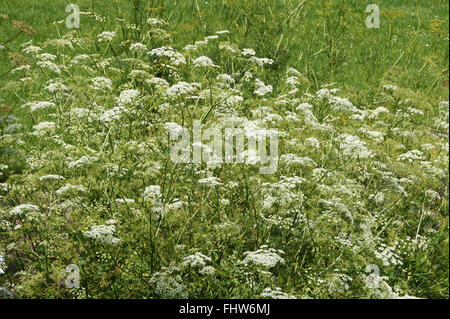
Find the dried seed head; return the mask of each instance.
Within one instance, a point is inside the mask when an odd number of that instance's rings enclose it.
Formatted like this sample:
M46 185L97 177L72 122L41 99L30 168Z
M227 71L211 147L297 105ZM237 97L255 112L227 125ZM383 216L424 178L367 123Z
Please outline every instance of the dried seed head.
M13 66L30 65L31 65L31 62L24 56L20 54L10 52L12 53L8 53L8 56Z
M21 32L22 32L28 35L33 35L37 33L27 22L23 21L19 21L13 20L12 22L13 26Z

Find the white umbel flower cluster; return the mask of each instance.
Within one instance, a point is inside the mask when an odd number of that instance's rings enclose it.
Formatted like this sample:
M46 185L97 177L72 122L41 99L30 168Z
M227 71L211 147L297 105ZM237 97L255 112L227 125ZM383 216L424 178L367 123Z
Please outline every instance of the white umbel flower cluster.
M196 67L204 67L209 68L207 67L214 68L219 68L219 66L215 65L212 60L208 57L204 56L200 56L193 61L193 66Z
M180 270L176 267L172 267L168 268L164 267L158 272L154 273L152 277L149 281L154 287L154 290L157 295L162 298L172 298L183 299L188 297L187 288L182 282L181 276L176 273Z
M30 111L33 112L40 110L42 110L50 108L55 107L55 104L52 102L44 101L40 101L42 102L37 102L30 106Z
M151 56L160 58L163 57L168 58L173 65L177 66L181 64L186 64L186 60L184 56L180 53L175 51L174 50L173 48L169 46L170 47L162 46L164 47L156 48L147 53Z
M360 140L357 136L346 134L342 134L339 138L341 142L340 145L340 149L343 155L348 157L357 159L358 158L362 159L369 158L373 155L368 149L365 142Z
M255 251L248 251L244 253L245 258L242 262L243 264L248 265L252 264L257 266L261 266L267 268L272 268L278 264L283 264L285 263L284 259L279 255L285 253L281 250L274 249L264 245Z
M162 196L161 189L159 185L151 185L147 187L146 187L143 194L144 201L151 201L152 209L152 211L158 214L162 214L164 211L164 207L162 201Z
M104 77L93 77L92 80L93 87L95 90L106 91L110 91L112 88L112 82L111 80Z
M38 206L30 204L22 204L13 208L9 213L11 215L20 215L25 214L29 212L36 212L39 210Z
M293 295L290 295L281 291L281 288L277 287L275 289L267 288L265 288L261 294L261 297L265 298L276 299L295 299L297 298Z
M114 38L116 34L116 32L112 31L105 31L97 35L98 39L98 42L111 42Z
M109 244L116 245L120 242L119 238L115 237L116 227L115 225L93 225L89 231L85 231L84 234L86 237L91 238L95 240L100 242Z
M211 262L211 258L208 257L201 253L197 252L193 254L185 257L184 256L181 266L186 267L188 266L194 268L201 268L206 267L206 262Z

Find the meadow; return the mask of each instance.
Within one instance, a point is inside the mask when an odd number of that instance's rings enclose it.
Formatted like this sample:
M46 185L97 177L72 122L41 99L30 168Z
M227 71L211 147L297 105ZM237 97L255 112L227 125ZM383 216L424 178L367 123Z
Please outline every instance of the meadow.
M447 1L275 0L109 0L0 0L0 298L419 298L449 298L449 9ZM251 137L278 131L277 170L263 175L251 152L244 153L245 162L175 162L170 158L173 145L168 133L190 130L199 119L203 126L217 129L238 128ZM366 27L366 6L372 2L380 7L380 28ZM68 4L80 7L79 28L71 28L66 24ZM206 142L194 146L211 153Z

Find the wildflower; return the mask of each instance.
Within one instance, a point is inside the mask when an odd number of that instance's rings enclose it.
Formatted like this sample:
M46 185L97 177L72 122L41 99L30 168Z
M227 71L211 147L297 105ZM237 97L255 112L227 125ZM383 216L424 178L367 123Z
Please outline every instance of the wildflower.
M182 279L180 275L176 274L180 269L173 267L168 268L164 267L158 272L154 273L152 277L149 282L154 286L155 292L159 297L164 298L187 298L188 296L187 288L182 283Z
M191 94L195 92L200 88L200 84L198 83L191 83L183 82L184 81L176 83L169 88L167 90L167 95L171 97L177 97L179 96Z
M13 208L9 213L9 214L13 216L16 215L20 215L32 212L36 212L39 210L38 206L30 204L22 204Z
M74 168L78 169L86 167L90 165L92 165L93 162L97 161L97 158L95 157L87 156L83 156L77 160L69 162L68 164L68 168Z
M390 85L389 84L381 86L387 91L394 91L398 89L398 87L394 85Z
M421 151L417 150L412 150L398 156L397 160L400 161L406 161L410 163L417 161L423 161L424 159L423 154Z
M247 49L243 49L241 53L244 56L253 56L257 53L252 49L251 49L245 48Z
M208 257L201 253L197 252L196 253L185 257L183 259L181 266L185 267L188 266L194 268L201 268L205 267L207 262L211 262L211 258Z
M164 212L164 206L162 200L162 196L161 189L159 185L153 185L146 187L143 193L143 197L144 201L150 201L152 205L152 211L158 214L163 214Z
M124 107L117 106L104 112L98 119L100 121L104 123L109 123L119 119L122 115L122 114L126 112L126 109L122 108Z
M39 61L35 63L37 64L36 65L40 66L41 68L46 69L48 70L56 73L59 74L61 73L61 69L54 63L49 61Z
M38 54L41 50L42 52L42 48L41 48L38 46L30 45L26 47L27 48L22 49L22 51L28 54Z
M254 251L248 251L244 253L245 259L241 262L246 265L252 264L268 268L272 268L278 264L284 264L285 262L283 258L278 255L280 254L284 254L284 252L280 250L273 249L263 245L258 250Z
M217 80L221 81L231 84L235 83L234 82L234 80L232 76L228 74L221 74L216 77Z
M162 26L167 24L167 22L161 19L155 18L148 18L147 20L147 24L149 24L149 25L154 27L157 26Z
M58 189L56 192L57 195L64 195L72 193L85 192L86 190L86 188L84 186L80 185L75 185L69 184L67 183L66 185Z
M211 187L215 186L222 185L219 178L215 177L209 177L201 179L198 180L199 184L200 184Z
M181 64L186 64L186 60L184 56L180 53L179 52L175 52L172 47L168 47L162 46L164 47L156 48L147 53L151 56L158 57L165 57L169 59L173 65L177 66Z
M202 268L199 272L201 274L207 276L214 276L216 271L214 267L210 266L206 266Z
M265 298L276 299L296 299L296 297L292 295L290 295L281 291L281 288L277 287L275 289L267 288L265 288L261 294L261 297Z
M116 34L116 32L112 31L105 31L97 35L98 39L98 42L104 42L102 41L111 42L113 40Z
M254 95L255 94L259 96L263 96L267 94L268 93L272 92L273 89L272 85L268 85L266 86L263 82L256 78L255 81L255 83L258 89L254 91Z
M41 122L36 125L33 126L34 131L33 134L38 136L42 136L48 133L53 133L56 127L56 124L53 122L43 121L45 122Z
M166 88L170 86L168 82L165 80L161 78L157 77L152 77L154 78L148 79L145 82L149 84L156 85L154 86L158 89L161 89Z
M135 103L140 94L141 93L137 90L133 89L128 89L130 90L125 90L121 92L119 96L118 101L124 105L131 105Z
M64 176L51 174L49 175L45 175L40 177L39 179L40 181L53 180L63 180L66 178L62 177Z
M50 83L44 88L51 93L54 93L68 91L69 89L63 84L58 80L54 81L50 81Z
M261 67L265 65L266 64L271 65L275 62L271 59L267 58L260 58L253 56L251 58L250 56L250 61L254 62L259 66Z
M112 88L112 82L111 80L104 77L95 77L91 79L93 86L93 87L95 90L106 91L110 91Z
M100 242L109 244L116 245L120 242L120 239L116 237L115 236L114 234L116 230L116 226L114 225L95 225L91 227L89 231L85 231L84 234L86 237L91 238L95 240Z
M353 136L348 134L342 134L339 138L340 142L341 140L340 147L343 155L353 158L359 158L363 159L372 157L372 153L366 148L366 143L360 140L357 136Z
M206 67L217 68L220 66L215 65L210 58L205 56L201 56L201 57L196 58L193 62L194 67Z
M146 45L139 42L138 43L134 43L131 45L130 46L129 50L134 53L141 54L147 51L148 49Z
M34 111L46 109L50 108L55 107L55 104L53 102L43 101L41 102L32 103L34 104L30 106L30 111L34 112Z
M310 138L305 139L304 145L311 148L315 149L319 149L320 147L320 143L317 139L313 137L308 137Z

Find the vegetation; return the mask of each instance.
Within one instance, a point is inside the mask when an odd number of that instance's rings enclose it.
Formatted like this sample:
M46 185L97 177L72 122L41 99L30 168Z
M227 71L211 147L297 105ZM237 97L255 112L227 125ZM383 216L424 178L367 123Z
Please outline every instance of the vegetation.
M0 297L25 298L398 298L402 297L449 298L448 178L449 174L448 111L449 8L446 1L379 1L381 28L366 28L366 2L351 0L263 0L181 1L132 0L126 1L0 0L0 288ZM197 119L205 127L224 128L239 127L249 135L277 130L279 136L277 172L263 175L247 152L246 163L173 163L168 133L191 128ZM66 6L72 2L80 7L80 29L66 27ZM79 288L76 274L65 272L69 264L79 270Z

